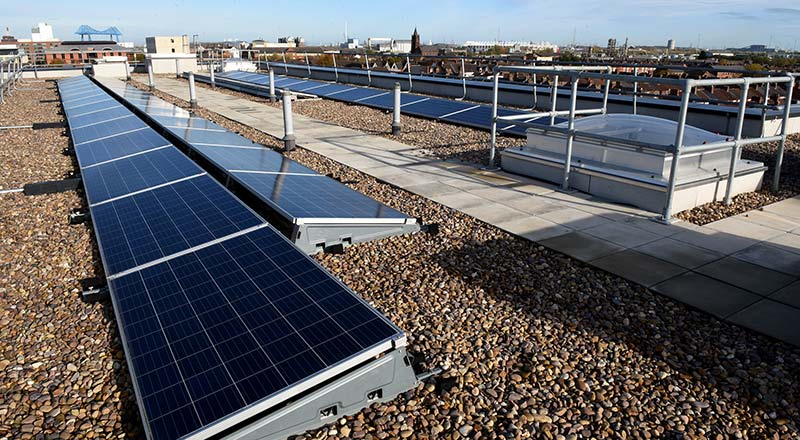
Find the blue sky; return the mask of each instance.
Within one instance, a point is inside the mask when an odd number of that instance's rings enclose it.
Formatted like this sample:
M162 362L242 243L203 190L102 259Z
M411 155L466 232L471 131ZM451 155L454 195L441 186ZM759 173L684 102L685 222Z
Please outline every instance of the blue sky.
M621 44L627 36L633 45L666 44L667 38L674 38L679 46L697 46L699 40L701 47L734 47L772 42L774 46L800 49L800 1L796 0L640 0L572 1L493 0L431 1L405 0L386 2L371 0L292 1L288 0L232 0L198 1L166 0L110 1L4 1L0 26L9 26L16 37L30 37L30 28L41 20L53 24L58 38L69 39L80 24L87 24L98 29L116 25L124 32L123 40L141 43L147 35L199 34L201 40L275 38L287 35L303 35L310 44L341 41L347 21L350 36L365 39L371 36L410 38L411 31L418 26L424 42L462 42L466 40L547 40L557 44L567 44L572 41L574 30L578 44L604 44L612 36Z

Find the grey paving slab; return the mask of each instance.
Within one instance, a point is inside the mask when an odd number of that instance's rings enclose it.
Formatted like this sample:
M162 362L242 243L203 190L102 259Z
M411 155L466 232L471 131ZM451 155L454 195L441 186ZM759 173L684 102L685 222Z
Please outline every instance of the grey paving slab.
M800 254L800 235L790 232L772 238L766 241L766 243L769 243L783 250L797 254Z
M620 222L610 222L582 231L588 234L606 240L626 248L633 248L662 238L661 236Z
M743 326L795 345L800 347L800 309L767 299L764 299L729 317L729 321Z
M760 296L694 272L687 272L651 287L654 291L712 314L720 318L725 318L760 300Z
M686 230L671 236L673 239L727 255L734 253L758 243L757 240L742 237L700 227L686 227Z
M773 213L785 218L788 217L800 221L800 196L792 198L773 204L764 207L763 211Z
M667 237L636 247L635 250L651 256L689 269L693 269L724 257L724 255L713 251L698 247Z
M648 287L679 275L686 272L688 269L676 265L634 250L627 250L596 259L591 261L591 264L599 268L637 283Z
M562 226L534 216L529 217L519 218L514 220L497 223L497 227L511 233L536 242L550 238L567 234L573 231Z
M731 235L739 237L748 238L757 241L761 241L781 235L784 231L779 230L750 221L746 219L735 217L731 217L711 223L705 226L709 229L722 232Z
M782 272L795 277L800 277L800 254L789 252L773 245L762 242L731 255L735 258L767 268Z
M497 200L500 203L530 214L539 216L559 210L564 209L563 206L550 202L540 196L532 195L520 195L515 198ZM470 192L474 194L478 192Z
M781 289L774 293L769 296L770 299L790 305L795 307L800 308L800 281L797 281Z
M436 196L461 192L460 189L438 182L430 182L421 184L404 186L404 189L416 194L429 198Z
M486 223L493 224L529 217L529 214L511 208L494 202L487 201L487 203L472 206L468 206L461 209L465 213L478 219Z
M786 232L790 231L798 227L798 223L797 220L785 217L770 212L755 210L736 216L738 219L754 223L774 229Z
M587 262L624 250L624 248L608 241L579 232L572 232L572 233L561 235L556 237L540 241L542 245L565 254L582 261Z
M564 208L544 213L539 216L545 219L560 224L571 229L580 230L586 229L611 222L612 221L604 217L592 214L585 211L570 207L564 207ZM545 200L549 200L553 203L552 199L545 198ZM556 206L563 206L560 203Z
M486 199L473 195L463 191L459 191L461 192L439 195L431 197L431 199L446 206L456 209L461 210L467 207L483 205L489 202Z
M774 270L769 269L731 257L726 257L695 269L696 272L700 273L724 282L764 296L768 295L793 282L796 278Z

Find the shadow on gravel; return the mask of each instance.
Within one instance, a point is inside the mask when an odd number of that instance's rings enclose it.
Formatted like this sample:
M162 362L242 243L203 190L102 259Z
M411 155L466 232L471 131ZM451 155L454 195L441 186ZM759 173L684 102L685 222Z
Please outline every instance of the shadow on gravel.
M691 397L699 392L718 414L725 414L732 406L753 417L745 423L762 426L767 431L778 429L776 420L762 420L763 415L773 413L784 423L795 423L800 403L800 370L790 363L797 361L797 350L769 338L724 322L597 269L522 239L511 238L502 240L474 241L462 247L433 255L434 262L475 289L481 289L501 300L514 304L519 316L511 320L531 324L530 343L538 344L542 352L557 353L564 350L579 358L586 352L572 345L579 343L593 348L589 352L592 359L583 358L576 368L595 381L623 377L638 383L635 389L643 394L635 397L644 408L636 408L639 414L629 414L630 408L621 410L635 420L668 427L666 421L675 411L669 407L691 404L674 397L685 394ZM636 356L628 354L624 363L615 365L613 360L629 349L651 361L654 375L629 377L625 362L637 365ZM730 435L716 415L702 415L710 419L694 420L701 425L710 425L709 439L718 433L724 436ZM552 322L572 338L568 341L559 340L551 328L536 328ZM588 394L592 404L599 404L592 393L584 393L584 400ZM668 431L667 437L682 437L683 433ZM616 397L626 401L626 390L622 389ZM597 368L599 358L609 367ZM659 370L669 374L664 377L655 376ZM639 372L650 369L640 365ZM538 363L535 355L529 362ZM654 411L652 399L657 401ZM657 389L659 396L651 395Z

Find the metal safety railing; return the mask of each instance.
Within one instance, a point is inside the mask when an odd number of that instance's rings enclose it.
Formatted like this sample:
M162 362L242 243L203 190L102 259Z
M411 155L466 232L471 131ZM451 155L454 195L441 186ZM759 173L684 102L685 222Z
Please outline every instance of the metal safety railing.
M501 66L496 68L493 80L492 124L489 166L494 167L497 145L497 122L506 122L525 127L541 128L542 124L533 121L546 117L551 118L547 130L566 134L562 189L569 190L573 144L576 137L585 137L608 142L620 141L613 137L583 132L575 130L575 120L578 115L607 114L608 95L611 81L623 81L637 83L665 84L679 87L681 91L681 102L674 143L668 147L652 145L646 147L664 150L672 156L665 201L661 217L661 221L668 222L672 219L672 206L677 180L679 158L684 154L730 149L731 155L724 202L731 204L736 167L743 146L771 142L779 142L776 155L772 190L778 192L794 86L796 74L786 74L754 78L750 77L722 79L678 79L645 77L615 74L611 74L609 66L551 66L547 67ZM732 140L695 145L684 145L684 135L691 96L694 89L709 86L738 86L740 91L735 133ZM503 72L532 74L552 77L550 112L539 112L534 110L530 113L511 116L498 116L499 79ZM787 84L780 131L779 135L767 136L764 131L757 137L743 139L742 134L750 87L757 84ZM579 79L605 79L604 99L601 108L576 110ZM568 110L557 110L558 77L568 77L571 85L570 105ZM560 127L555 125L555 116L568 116L567 127Z
M4 104L6 97L11 97L18 88L19 81L22 79L23 67L22 55L17 55L12 58L0 60L0 104Z

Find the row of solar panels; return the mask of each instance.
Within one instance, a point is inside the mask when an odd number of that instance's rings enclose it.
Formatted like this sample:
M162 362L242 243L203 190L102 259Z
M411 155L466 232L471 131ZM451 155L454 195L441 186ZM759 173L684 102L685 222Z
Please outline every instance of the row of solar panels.
M230 188L241 189L254 196L263 203L279 218L274 221L288 227L287 234L297 246L310 254L338 245L346 245L401 234L416 232L421 228L417 220L372 199L331 178L322 175L276 152L255 143L212 122L192 115L188 112L153 95L117 80L100 81L103 86L126 102L191 152L195 153L224 177Z
M492 122L492 106L478 104L403 92L401 96L401 113L490 131ZM384 110L392 110L394 100L393 93L387 90L302 79L285 76L275 76L275 89L309 94L348 103L364 105ZM215 79L216 84L263 96L268 95L264 88L269 86L269 76L264 74L236 71L216 74ZM521 136L525 134L526 127L502 121L497 124L499 132ZM498 116L513 116L527 113L523 111L498 107ZM549 118L529 118L523 122L549 124ZM196 75L197 80L210 83L210 77L203 75ZM260 86L260 89L241 87L242 84ZM556 118L556 123L563 122L564 118Z
M58 86L91 213L92 220L145 430L150 439L200 438L225 435L258 438L289 435L325 423L330 412L352 413L370 402L368 396L390 398L414 385L413 371L404 361L405 334L312 260L166 140L85 76L60 80ZM387 371L379 362L392 364L392 372L364 377L341 395L342 383L351 383L353 371Z

